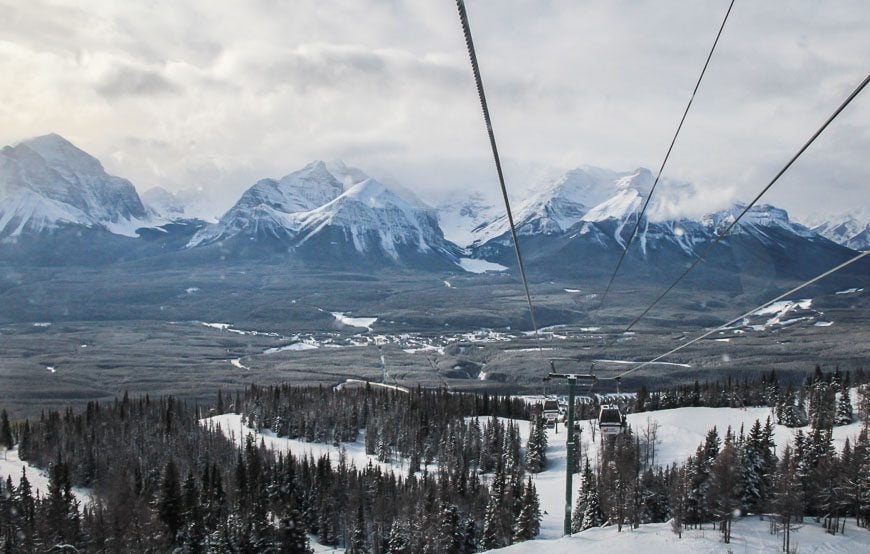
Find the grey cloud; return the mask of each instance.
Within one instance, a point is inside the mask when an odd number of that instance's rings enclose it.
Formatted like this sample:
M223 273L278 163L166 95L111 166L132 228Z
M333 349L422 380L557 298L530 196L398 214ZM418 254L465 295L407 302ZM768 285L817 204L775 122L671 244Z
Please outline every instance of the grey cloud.
M178 92L179 88L159 73L152 70L140 69L129 66L116 66L107 73L97 84L95 88L99 94L105 98L112 100L127 96L152 96Z

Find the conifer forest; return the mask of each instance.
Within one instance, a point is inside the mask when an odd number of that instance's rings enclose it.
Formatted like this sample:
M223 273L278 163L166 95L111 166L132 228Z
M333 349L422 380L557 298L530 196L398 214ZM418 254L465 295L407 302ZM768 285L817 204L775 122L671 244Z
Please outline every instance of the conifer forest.
M11 421L3 410L0 448L16 446L21 459L48 472L49 486L44 495L35 492L27 472L0 484L0 546L3 552L311 552L311 541L357 553L472 553L532 539L538 534L542 514L533 476L546 468L547 429L538 405L517 397L464 394L421 388L403 391L366 386L342 389L285 386L251 387L235 395L218 392L212 406L197 405L171 398L124 397L107 404L91 403L83 410L50 411L33 420ZM689 460L664 466L655 463L648 438L635 429L599 440L597 450L574 459L579 478L571 531L606 525L622 528L670 520L674 533L704 525L717 529L728 543L731 522L737 515L762 514L786 531L809 517L821 522L832 533L840 533L848 517L864 528L870 525L870 386L866 374L827 374L818 370L800 386L782 386L774 373L755 381L698 384L659 391L642 390L622 407L627 411L648 411L683 406L769 406L773 416L746 429L712 428ZM236 444L207 419L225 413L238 413L249 427L308 442L341 445L359 442L374 462L359 468L343 456L303 457L272 451L249 435ZM831 445L832 428L860 419L866 423L856 440L837 450ZM772 425L809 426L810 432L798 430L791 445L776 445L772 439ZM595 404L577 404L578 417L596 410ZM528 436L521 436L515 421L530 420ZM849 390L859 391L858 413L853 413ZM85 501L73 493L81 488L90 491Z

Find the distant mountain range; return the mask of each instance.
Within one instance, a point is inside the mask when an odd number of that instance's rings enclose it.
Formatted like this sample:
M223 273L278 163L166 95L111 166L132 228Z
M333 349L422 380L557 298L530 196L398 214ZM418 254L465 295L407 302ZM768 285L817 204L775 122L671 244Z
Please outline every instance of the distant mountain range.
M835 242L856 250L870 250L870 210L866 207L861 207L853 210L824 219L816 218L808 222L811 229L815 232Z
M204 221L203 196L152 189L140 198L130 181L107 174L99 161L59 136L48 134L0 151L0 259L22 263L90 264L171 254L175 265L208 263L216 252L222 259L253 260L278 256L312 268L374 271L389 266L414 270L462 272L463 268L499 266L468 263L467 257L513 267L514 253L503 208L473 193L433 208L403 189L391 189L359 170L339 163L314 162L279 179L262 179L246 190L235 204L215 222ZM643 167L626 173L585 166L566 173L514 208L523 250L533 274L542 278L596 276L610 272L624 246L652 184L653 175ZM707 262L708 275L758 271L782 278L804 277L870 246L870 229L866 213L851 213L806 227L790 221L786 211L766 204L754 207L721 246L721 251ZM660 278L692 261L743 208L738 204L696 219L667 215L674 199L693 191L687 183L661 182L629 253L627 270L634 278Z

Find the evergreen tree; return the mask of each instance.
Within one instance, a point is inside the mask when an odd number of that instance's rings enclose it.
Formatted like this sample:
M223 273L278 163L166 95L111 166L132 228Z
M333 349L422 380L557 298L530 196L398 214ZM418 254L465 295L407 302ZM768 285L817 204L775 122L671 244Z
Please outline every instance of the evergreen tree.
M369 554L368 541L366 527L366 521L364 515L364 511L362 503L360 503L357 510L357 514L352 533L350 539L350 543L347 549L347 554Z
M399 519L395 519L391 527L388 542L387 554L411 554L411 545L407 527L405 524L401 523Z
M740 494L741 486L739 479L738 454L732 440L727 440L711 466L709 494L710 494L710 503L713 507L717 516L721 522L721 530L726 544L730 544L731 530L731 524L735 512L740 506Z
M604 522L603 514L601 509L597 487L593 486L588 493L585 507L583 515L581 530L585 530L594 527L600 527Z
M10 449L13 447L14 443L11 427L7 412L4 408L0 414L0 448L6 447L4 448Z
M837 403L835 422L836 425L846 425L852 423L853 417L853 412L849 389L847 386L843 386L841 390Z
M167 529L166 536L170 543L174 543L177 535L184 523L183 509L184 505L178 471L175 461L170 457L165 467L158 504L158 511L161 522L163 522Z
M455 505L449 504L443 504L438 525L437 536L436 540L438 552L446 554L460 554L463 543L463 539L462 532L460 528L460 517L458 509Z
M280 552L291 554L308 554L312 552L310 545L310 541L305 527L301 513L296 508L292 508L287 517L282 519L279 527L278 534L277 546Z
M595 487L594 478L589 461L587 456L582 476L581 474L580 486L572 517L572 532L576 533L585 529L583 526L587 502L592 491Z
M529 477L522 499L522 507L515 524L513 538L514 542L519 542L531 539L538 535L540 531L540 522L542 517L540 509L539 499L534 485Z
M533 419L528 438L525 464L526 470L532 473L538 473L544 470L546 466L546 450L547 442L546 429L543 417L537 416Z
M461 550L461 554L472 554L477 552L477 526L474 518L469 516L464 519L463 545Z

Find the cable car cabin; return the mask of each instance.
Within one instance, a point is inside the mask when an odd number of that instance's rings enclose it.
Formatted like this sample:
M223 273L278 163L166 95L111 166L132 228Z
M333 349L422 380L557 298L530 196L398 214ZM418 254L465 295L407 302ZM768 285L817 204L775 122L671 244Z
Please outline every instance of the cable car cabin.
M560 413L558 401L554 399L546 399L543 404L543 416L548 423L555 423L559 417Z
M600 430L603 435L615 435L621 433L625 426L625 418L617 405L602 405L600 411L598 421Z

